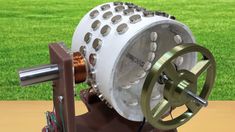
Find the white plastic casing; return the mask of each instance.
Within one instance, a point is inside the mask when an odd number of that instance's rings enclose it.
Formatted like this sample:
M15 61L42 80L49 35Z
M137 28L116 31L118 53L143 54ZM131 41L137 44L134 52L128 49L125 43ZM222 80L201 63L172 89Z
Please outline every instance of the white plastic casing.
M105 5L110 5L110 9L103 11L101 8L102 5L97 6L85 15L79 23L73 36L72 43L72 52L79 51L81 46L85 46L86 48L85 59L86 57L90 70L94 69L95 77L92 83L97 84L98 89L106 101L121 115L126 118L130 120L137 121L143 121L143 115L141 109L137 109L134 114L130 109L130 111L121 107L120 108L116 101L121 99L114 96L114 88L113 84L114 80L114 73L119 59L125 49L130 43L129 41L134 39L138 34L149 28L162 24L172 24L177 26L186 32L190 37L184 40L184 37L182 37L184 43L194 43L195 41L193 36L191 32L188 27L181 23L175 20L171 20L170 18L154 15L153 17L147 17L143 15L143 12L138 12L135 10L134 14L130 15L124 15L122 11L117 13L114 8L117 7L112 3L106 3ZM124 34L119 34L116 29L121 23L125 23L128 25L128 29ZM129 18L135 14L141 15L141 21L134 24L130 23ZM97 52L93 47L93 41L97 38L103 41L101 47ZM103 36L101 33L101 28L106 25L109 25L111 28L111 30L107 36ZM97 20L100 20L101 24L99 28L95 32L91 27L92 23ZM119 23L115 24L111 23L111 18L117 15L121 15L122 19ZM89 57L92 53L96 54L96 63L94 66L89 63ZM84 41L84 37L88 32L92 34L90 42L88 44ZM108 19L103 19L103 14L107 12L110 11L113 13L112 17ZM95 10L98 10L99 15L94 18L90 18L90 13ZM196 55L192 55L192 62L195 62ZM125 9L129 8L124 4Z

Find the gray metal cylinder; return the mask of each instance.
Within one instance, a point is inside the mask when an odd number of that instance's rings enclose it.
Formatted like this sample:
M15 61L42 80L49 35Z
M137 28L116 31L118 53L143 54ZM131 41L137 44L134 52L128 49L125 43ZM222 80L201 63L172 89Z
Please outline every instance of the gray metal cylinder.
M185 91L189 97L190 97L199 104L203 106L203 107L207 107L208 105L208 101L198 96L190 91L186 89L184 89L184 93Z
M21 86L25 86L37 83L41 83L42 82L54 80L58 78L59 76L59 69L57 64L51 64L49 65L45 65L37 67L26 69L19 70L19 74L20 82Z

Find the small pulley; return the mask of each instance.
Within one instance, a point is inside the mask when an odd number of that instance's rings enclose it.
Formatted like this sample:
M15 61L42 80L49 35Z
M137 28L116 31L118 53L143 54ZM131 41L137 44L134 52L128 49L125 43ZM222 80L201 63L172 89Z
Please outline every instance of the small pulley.
M214 58L210 51L198 45L194 44L182 44L175 47L171 50L167 52L154 64L147 77L144 84L141 95L141 107L144 115L149 123L155 127L164 130L176 128L182 125L192 118L203 106L207 106L207 100L210 93L215 80L216 70L216 66ZM204 57L196 63L191 70L181 69L178 70L172 62L178 57L188 53L192 53L192 52L201 54ZM151 99L151 95L155 84L164 74L164 98L152 108L150 104ZM187 107L187 110L179 116L166 121L162 119L164 119L166 113L170 110L175 110L179 107L184 105ZM201 91L197 96L198 89L201 89L197 87L198 78L205 72L206 74L205 81Z

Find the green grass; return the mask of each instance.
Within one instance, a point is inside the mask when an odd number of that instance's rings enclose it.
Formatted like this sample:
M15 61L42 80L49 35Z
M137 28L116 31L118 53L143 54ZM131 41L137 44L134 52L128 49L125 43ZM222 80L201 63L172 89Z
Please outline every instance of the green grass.
M17 70L22 67L28 67L36 65L49 63L48 43L62 41L66 43L68 47L70 47L72 35L79 21L85 13L97 5L108 1L98 0L0 0L0 100L23 100L27 99L32 100L47 100L52 98L52 91L50 87L50 83L46 83L33 86L26 88L21 88L19 85ZM167 12L176 16L178 20L189 26L196 37L198 43L211 50L215 57L217 62L217 76L216 83L211 96L210 97L211 100L235 100L235 0L197 0L193 1L187 0L135 0L137 1L129 0L132 2L152 10L162 10ZM80 88L86 87L83 84L77 87L78 92Z

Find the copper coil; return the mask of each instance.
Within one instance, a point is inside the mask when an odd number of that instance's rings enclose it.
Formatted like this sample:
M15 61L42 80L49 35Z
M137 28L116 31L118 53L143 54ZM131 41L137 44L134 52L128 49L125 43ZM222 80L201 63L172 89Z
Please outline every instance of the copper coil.
M73 55L73 61L74 71L75 83L80 83L85 81L87 76L86 64L86 60L85 59L80 52L74 52Z

